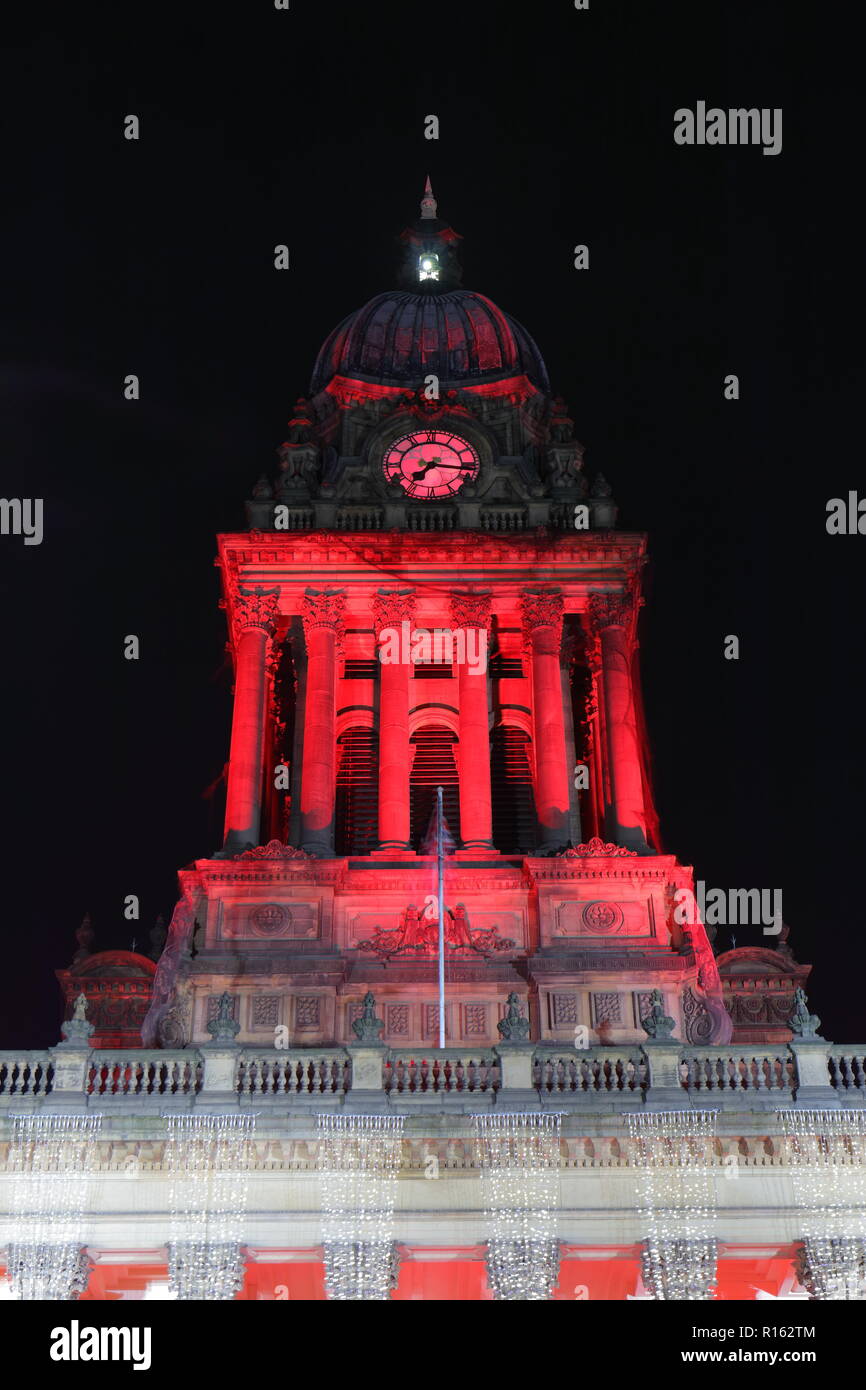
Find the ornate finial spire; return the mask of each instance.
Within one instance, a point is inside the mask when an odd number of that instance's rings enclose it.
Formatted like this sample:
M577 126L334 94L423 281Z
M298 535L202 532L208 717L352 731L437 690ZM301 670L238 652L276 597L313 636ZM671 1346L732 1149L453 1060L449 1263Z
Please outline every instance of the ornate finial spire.
M436 219L437 215L438 204L433 194L431 179L428 174L426 181L424 195L421 202L421 214L422 220Z
M73 957L73 963L77 963L85 959L91 954L95 935L92 925L90 914L86 913L82 920L81 924L76 931L75 935L78 947Z

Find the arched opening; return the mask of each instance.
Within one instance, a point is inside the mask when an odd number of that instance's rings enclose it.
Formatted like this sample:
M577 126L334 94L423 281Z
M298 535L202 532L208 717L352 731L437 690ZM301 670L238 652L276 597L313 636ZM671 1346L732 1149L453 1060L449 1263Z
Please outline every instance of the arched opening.
M335 816L335 850L337 855L368 855L378 846L378 739L375 730L364 728L353 728L345 731L337 740L339 762L336 781Z
M491 778L493 842L499 852L532 854L536 847L536 820L530 760L530 739L528 734L515 726L499 724L493 729L491 740Z
M460 839L459 782L453 747L458 741L457 736L449 729L439 726L421 727L412 735L413 759L410 781L410 814L412 847L418 851L428 828L435 804L437 786L443 786L443 807L448 826L456 841Z

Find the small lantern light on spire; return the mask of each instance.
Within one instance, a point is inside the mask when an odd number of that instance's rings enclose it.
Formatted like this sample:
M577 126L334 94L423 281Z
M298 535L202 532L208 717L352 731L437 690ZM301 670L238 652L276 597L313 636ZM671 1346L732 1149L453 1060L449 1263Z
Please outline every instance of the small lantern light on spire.
M424 195L421 202L421 212L422 220L427 220L436 219L438 206L437 202L433 194L431 181L428 174L425 186Z

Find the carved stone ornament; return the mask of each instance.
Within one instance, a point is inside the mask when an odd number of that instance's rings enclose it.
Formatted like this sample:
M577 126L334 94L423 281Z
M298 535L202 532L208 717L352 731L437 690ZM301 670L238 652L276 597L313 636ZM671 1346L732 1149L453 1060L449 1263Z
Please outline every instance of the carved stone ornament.
M219 998L217 1011L215 1016L207 1025L207 1030L211 1035L214 1044L233 1045L237 1034L240 1030L240 1025L233 1016L233 998L228 992L224 992Z
M357 942L356 949L374 953L385 959L401 956L432 956L438 951L438 916L427 917L423 911L411 905L402 912L399 927L392 929L377 928L373 937ZM444 924L445 947L449 955L462 954L479 954L486 957L496 953L517 949L514 939L500 937L498 927L470 929L464 905L459 904L453 909L444 908Z
M314 857L301 849L297 849L278 840L274 839L262 846L251 847L233 856L234 860L273 860L277 861L294 860L308 860Z
M95 1029L95 1024L86 1018L88 1004L87 997L82 991L75 1000L72 1017L61 1025L61 1033L63 1041L59 1046L70 1046L87 1047L89 1038Z
M695 1045L710 1044L713 1036L713 1020L702 997L688 986L683 993L682 999L685 1040L690 1044Z
M185 1048L191 1039L191 1020L192 1010L191 987L187 981L179 980L175 988L174 999L167 1011L160 1020L157 1031L160 1045L164 1048Z
M378 1043L384 1027L384 1021L376 1016L375 1009L375 998L371 990L364 996L362 1014L352 1022L352 1029L359 1042Z
M456 629L472 628L489 629L491 610L491 597L489 593L479 592L461 592L451 591L450 598L451 621Z
M373 597L373 612L376 631L381 632L384 628L398 627L404 621L412 621L415 609L415 591L411 589L382 589Z
M657 1041L670 1039L673 1035L675 1020L664 1013L664 1005L662 993L657 989L653 989L651 997L651 1002L648 1014L640 1019L641 1026L650 1038Z
M269 636L273 636L278 616L279 590L252 589L246 591L239 587L235 592L232 613L233 624L237 635L248 629L260 629Z
M268 937L282 935L288 931L292 921L292 914L288 908L280 904L263 904L250 912L250 922L253 929L257 934Z
M555 857L564 858L613 857L637 857L637 851L610 843L606 843L597 837L593 837L590 841L565 850Z
M318 629L328 629L340 636L342 632L346 600L345 590L310 590L304 595L302 617L305 637L308 643L312 633Z
M617 930L622 926L624 914L619 906L605 901L594 901L586 905L582 912L583 923L590 932L602 934Z
M564 608L564 600L560 590L556 589L547 590L524 590L521 595L521 604L525 632L529 634L539 628L553 628L559 637L561 632Z
M589 597L588 611L592 632L599 633L608 627L628 627L632 619L634 605L631 594L617 593L593 594Z
M802 988L796 988L794 999L794 1007L790 1020L790 1027L793 1034L804 1040L815 1039L819 1037L818 1031L821 1021L819 1017L809 1012L806 994Z
M508 994L506 1014L498 1023L498 1031L504 1042L521 1042L529 1040L530 1022L522 1013L520 1007L520 999L516 991Z

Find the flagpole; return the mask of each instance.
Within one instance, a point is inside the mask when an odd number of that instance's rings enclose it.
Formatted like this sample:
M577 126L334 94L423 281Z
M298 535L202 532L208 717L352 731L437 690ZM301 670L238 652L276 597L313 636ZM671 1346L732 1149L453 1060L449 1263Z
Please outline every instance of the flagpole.
M443 789L440 785L437 789L437 849L438 954L439 1000L439 1047L444 1050L445 1044L445 972L444 911L443 893L444 889L443 832Z

